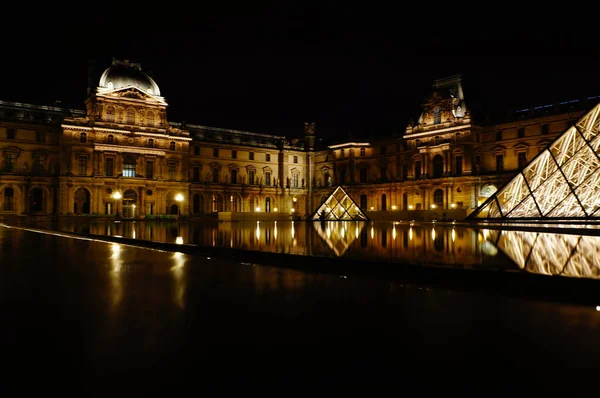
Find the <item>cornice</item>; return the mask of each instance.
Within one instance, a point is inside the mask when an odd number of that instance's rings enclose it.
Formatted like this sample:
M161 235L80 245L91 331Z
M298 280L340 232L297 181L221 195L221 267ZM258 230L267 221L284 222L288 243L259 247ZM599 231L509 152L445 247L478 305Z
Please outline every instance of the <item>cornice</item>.
M111 152L145 154L160 156L166 156L166 152L164 151L146 148L115 145L100 145L94 144L94 150L99 151L106 151Z
M132 132L134 136L143 136L159 138L166 139L174 141L182 141L189 142L193 140L192 138L188 137L174 136L166 134L154 133L140 132L125 130L121 130L106 128L91 127L83 126L62 124L61 127L66 130L73 130L95 132L102 132L113 133L130 136L131 136Z

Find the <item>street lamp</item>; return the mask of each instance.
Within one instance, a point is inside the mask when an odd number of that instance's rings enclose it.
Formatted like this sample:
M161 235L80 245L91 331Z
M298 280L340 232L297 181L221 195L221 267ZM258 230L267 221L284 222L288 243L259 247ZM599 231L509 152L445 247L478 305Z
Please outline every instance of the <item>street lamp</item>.
M118 204L118 200L122 197L120 192L116 191L118 192L114 192L112 196L115 201L116 215L117 218L119 218Z
M184 198L182 194L180 193L176 195L175 199L178 203L178 220L181 214L181 204Z

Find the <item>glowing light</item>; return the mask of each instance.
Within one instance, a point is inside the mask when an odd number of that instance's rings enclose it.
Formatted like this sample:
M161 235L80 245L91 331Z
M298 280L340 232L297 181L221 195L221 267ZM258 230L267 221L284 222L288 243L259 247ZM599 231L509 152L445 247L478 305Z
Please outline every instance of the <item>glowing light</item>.
M432 204L430 205L431 209L435 209L437 206L434 204Z
M260 212L260 206L257 206L255 209L256 212Z
M294 213L295 211L295 209L293 208L291 208L291 213Z
M451 209L452 207L453 209L457 207L458 206L454 203L452 203L451 205Z
M370 230L371 238L374 239L374 229L375 228L371 227L371 232Z
M395 224L393 225L392 236L393 240L396 240L397 233L396 231Z
M455 240L456 233L454 228L452 228L451 235L451 239L453 243Z
M276 206L274 209L274 212L278 212L278 208Z
M409 205L408 208L409 210L413 210L414 206L413 208L413 205Z
M259 221L257 221L256 229L256 233L255 233L257 241L258 240L260 240L260 232Z
M326 234L327 238L330 238L331 236L331 228L330 230L329 225L326 229Z
M294 204L297 203L297 198L295 197L293 197L292 200Z
M277 221L275 221L274 224L274 238L277 239L278 232L277 225Z
M295 238L295 233L294 222L292 222L291 229L291 237L294 238Z
M370 210L373 211L374 209L373 205L372 207L371 205Z
M596 311L600 311L600 306L596 306Z
M391 209L392 207L392 210L396 210L397 208L397 206L396 205L392 205Z
M435 228L432 228L431 235L432 240L435 240L436 236Z
M411 226L409 229L409 240L411 240L412 242L413 236L413 229Z
M114 192L112 196L114 197L112 198L119 200L117 199L121 199L122 196L120 192L116 191L118 192Z
M484 239L488 239L487 238L489 234L489 230L485 229L482 230L482 231Z
M175 196L175 200L179 202L183 201L184 199L183 195L180 193L179 193Z
M358 238L359 236L359 231L358 224L356 224L355 233L355 237Z
M183 237L179 236L176 238L176 242L175 243L180 245L183 244Z

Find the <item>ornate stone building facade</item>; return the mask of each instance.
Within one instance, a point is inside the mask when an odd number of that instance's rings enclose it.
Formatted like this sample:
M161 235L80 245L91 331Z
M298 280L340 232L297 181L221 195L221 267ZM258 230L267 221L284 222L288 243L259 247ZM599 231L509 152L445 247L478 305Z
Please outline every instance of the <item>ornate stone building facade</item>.
M135 63L115 60L88 89L84 110L0 101L0 220L17 216L118 215L128 218L149 218L170 215L197 216L222 213L243 214L250 213L267 218L276 214L310 216L334 189L340 184L372 219L411 219L462 218L475 208L593 105L592 101L581 100L518 111L510 118L498 122L476 121L465 100L460 75L435 81L431 95L424 100L418 121L408 126L404 134L365 142L344 142L319 148L314 123L305 123L303 137L298 139L168 121L167 105L156 82Z

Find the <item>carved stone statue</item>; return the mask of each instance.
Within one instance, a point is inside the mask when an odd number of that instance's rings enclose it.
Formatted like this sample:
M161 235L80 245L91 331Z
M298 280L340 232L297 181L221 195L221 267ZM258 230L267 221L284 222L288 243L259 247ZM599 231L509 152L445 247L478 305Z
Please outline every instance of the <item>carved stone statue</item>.
M314 135L315 133L315 122L310 122L312 123L306 122L304 123L305 127L304 131L305 135Z

